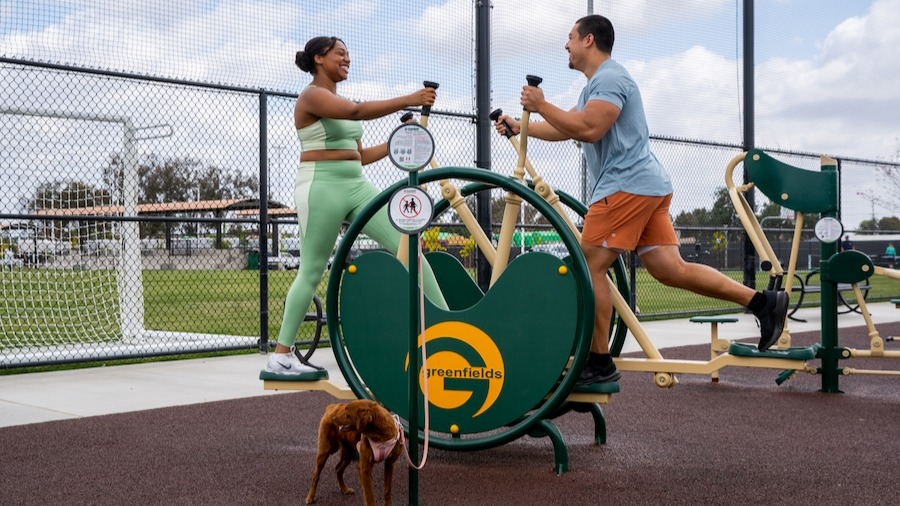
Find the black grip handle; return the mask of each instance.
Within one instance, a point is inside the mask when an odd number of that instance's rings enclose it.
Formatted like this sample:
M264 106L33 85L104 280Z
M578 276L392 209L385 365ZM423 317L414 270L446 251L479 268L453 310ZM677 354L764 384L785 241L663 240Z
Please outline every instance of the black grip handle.
M430 81L424 81L423 86L427 88L431 88L436 90L439 86L439 83L434 82ZM430 116L431 106L423 106L421 112L421 116Z
M543 79L540 77L532 75L527 75L526 78L527 82L529 86L537 87L541 84Z
M494 122L497 122L503 112L502 109L498 108L493 111L489 114L489 118ZM514 136L514 135L510 126L505 120L503 123L506 128L505 137L510 138Z
M405 112L400 118L401 123L407 123L409 120L413 118L413 113L411 112Z

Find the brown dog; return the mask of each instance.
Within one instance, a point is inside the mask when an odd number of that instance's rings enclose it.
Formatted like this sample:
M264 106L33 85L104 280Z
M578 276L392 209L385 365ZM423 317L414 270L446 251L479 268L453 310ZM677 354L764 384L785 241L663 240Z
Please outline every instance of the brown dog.
M384 461L384 491L383 495L386 506L392 505L391 494L393 467L395 462L403 450L402 429L399 424L385 408L370 400L358 400L343 404L330 404L326 409L319 426L316 466L309 492L306 498L306 505L316 502L316 488L320 473L330 455L341 449L341 457L335 469L339 486L343 494L351 494L355 492L343 482L343 473L353 458L354 450L358 448L360 481L363 488L365 505L372 506L376 505L372 479L372 470L375 463Z

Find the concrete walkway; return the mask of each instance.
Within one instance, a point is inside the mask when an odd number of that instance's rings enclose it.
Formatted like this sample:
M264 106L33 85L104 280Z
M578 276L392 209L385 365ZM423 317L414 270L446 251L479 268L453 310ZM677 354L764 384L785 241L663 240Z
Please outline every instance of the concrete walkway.
M257 375L266 362L266 355L247 355L197 359L0 376L0 427L10 426L192 404L283 393L264 390ZM690 323L687 318L643 323L645 329L658 348L709 343L709 324ZM755 343L758 338L758 329L753 315L739 314L739 322L720 326L720 338L732 340L745 339ZM807 319L806 323L788 321L791 333L818 330L820 319L817 307L800 310L795 316ZM900 321L900 309L889 303L869 304L874 323ZM312 361L328 369L332 380L342 384L343 378L330 349L320 349L313 356ZM846 314L839 317L840 327L862 326L866 323L860 314ZM629 335L623 353L638 351L635 341Z

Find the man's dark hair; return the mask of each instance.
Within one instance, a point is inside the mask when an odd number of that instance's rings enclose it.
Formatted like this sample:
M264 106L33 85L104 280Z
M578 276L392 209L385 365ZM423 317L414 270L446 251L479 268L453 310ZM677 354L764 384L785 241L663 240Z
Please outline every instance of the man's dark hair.
M609 19L603 16L594 14L586 16L579 19L576 23L578 35L583 39L586 35L591 34L594 36L595 44L600 51L611 54L613 48L615 37L613 26Z

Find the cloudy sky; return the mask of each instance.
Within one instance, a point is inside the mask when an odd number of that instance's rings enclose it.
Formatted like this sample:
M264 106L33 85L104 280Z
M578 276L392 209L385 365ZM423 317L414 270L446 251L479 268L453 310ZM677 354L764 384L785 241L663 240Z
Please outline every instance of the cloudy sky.
M438 110L467 113L474 109L473 88L474 18L472 0L211 0L194 2L111 0L4 1L0 2L0 52L1 56L294 93L309 81L293 64L293 55L312 35L335 34L347 41L353 59L350 80L339 89L343 95L360 99L380 98L414 90L424 78L441 82ZM900 0L756 0L756 146L879 160L896 160L900 144L900 29ZM739 144L742 138L741 11L740 0L594 0L594 11L608 16L616 26L617 40L613 56L628 68L641 86L652 134ZM586 79L568 68L564 45L573 21L586 13L588 1L494 0L492 12L492 105L510 112L520 110L517 99L525 74L542 75L547 96L562 107L571 107ZM206 107L182 93L146 104L140 113L143 125L175 122L174 116L191 116L203 145L191 148L218 162L237 159L221 145L235 145L233 138L255 131L254 104L240 105L237 113L217 102ZM23 88L20 73L12 87L1 74L0 106L38 105L67 96L79 96L77 103L110 114L135 114L135 104L145 93L125 86L99 85L91 95L83 89L68 89L66 79ZM461 138L442 142L440 154L446 159L471 159L471 129ZM300 150L289 127L272 134L288 161ZM863 209L849 218L845 201L845 219L851 226L870 215L898 214L897 209ZM852 184L874 184L870 173ZM290 168L285 167L285 186L290 187ZM225 125L220 108L231 111ZM448 153L458 149L467 153L457 156ZM289 113L289 101L279 107ZM722 185L718 178L709 187ZM143 149L155 149L151 141Z

